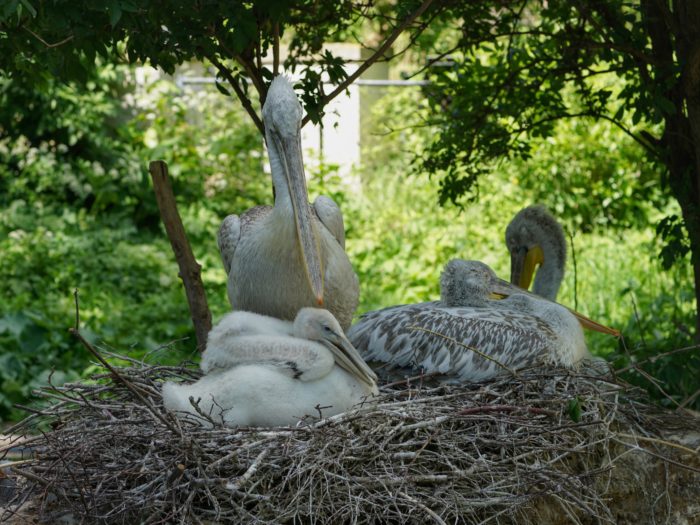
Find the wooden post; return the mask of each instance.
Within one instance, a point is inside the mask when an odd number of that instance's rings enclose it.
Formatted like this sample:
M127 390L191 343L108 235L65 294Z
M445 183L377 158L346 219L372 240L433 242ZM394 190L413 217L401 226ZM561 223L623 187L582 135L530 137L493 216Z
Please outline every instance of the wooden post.
M181 220L168 174L167 164L162 159L150 162L149 169L153 183L156 199L164 225L179 267L179 276L183 282L196 335L198 351L203 351L206 345L207 335L211 328L211 316L201 278L201 266L197 262L194 256Z

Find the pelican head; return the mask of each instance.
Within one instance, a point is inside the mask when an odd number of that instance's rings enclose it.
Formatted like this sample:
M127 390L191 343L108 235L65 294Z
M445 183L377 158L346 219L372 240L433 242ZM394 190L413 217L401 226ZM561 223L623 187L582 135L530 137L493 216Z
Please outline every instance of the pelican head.
M345 335L337 320L329 311L322 309L307 307L301 309L294 320L293 331L296 337L307 339L321 343L328 347L332 352L337 364L359 380L373 387L376 386L377 376L365 362Z
M301 134L302 108L289 80L283 76L277 76L270 85L262 111L265 128L265 132L275 193L275 208L283 212L291 208L293 215L301 257L311 289L319 305L323 304L323 276L318 233L316 229L309 204L301 148Z
M441 300L446 306L453 307L464 306L481 307L486 306L489 294L489 283L496 277L492 269L487 265L479 261L468 261L460 259L453 259L447 263L440 277Z
M529 287L536 268L540 266L534 281L533 292L550 300L555 300L560 285L563 278L566 255L566 243L562 227L547 210L544 206L537 205L527 207L517 213L506 229L505 236L506 242L511 258L511 282L525 289Z
M536 304L546 304L558 311L557 308L566 308L552 300L533 294L497 277L494 271L481 261L454 259L447 263L440 277L441 301L447 307L473 307L480 308L492 306L494 300L509 298L508 305L516 305L524 308ZM618 331L598 323L578 312L568 309L579 321L583 327L615 336L621 335Z

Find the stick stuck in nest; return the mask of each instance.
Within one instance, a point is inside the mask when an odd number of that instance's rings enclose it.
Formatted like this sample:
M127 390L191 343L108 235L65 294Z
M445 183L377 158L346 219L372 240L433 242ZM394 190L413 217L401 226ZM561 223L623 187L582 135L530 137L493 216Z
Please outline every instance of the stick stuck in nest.
M257 523L563 523L616 522L609 493L615 488L614 471L640 443L654 447L657 455L666 457L671 449L682 456L690 474L697 478L690 448L672 448L654 431L657 411L634 399L627 387L609 379L561 370L523 370L517 376L475 385L424 387L419 383L384 387L377 402L319 421L302 422L295 427L273 429L216 427L207 430L194 423L175 419L163 409L160 390L164 380L195 380L200 372L184 367L151 366L131 360L130 366L106 370L92 381L47 388L41 394L49 403L14 431L34 435L28 439L37 452L35 461L13 467L25 490L16 497L36 496L42 518L52 523L60 514L73 514L88 523L202 523L206 522Z

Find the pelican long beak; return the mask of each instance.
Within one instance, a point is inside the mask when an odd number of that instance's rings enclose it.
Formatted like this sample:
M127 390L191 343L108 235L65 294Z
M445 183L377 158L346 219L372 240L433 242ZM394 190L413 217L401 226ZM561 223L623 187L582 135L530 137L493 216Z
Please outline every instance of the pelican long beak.
M300 136L292 137L282 137L272 132L273 139L278 148L285 173L293 209L298 241L303 263L310 286L318 306L322 306L324 287L321 253L318 234L312 216L312 212L308 202L308 195L302 159L301 144Z
M335 333L332 340L324 339L322 341L332 352L338 365L359 380L372 387L376 386L377 382L377 377L373 370L369 367L349 340L341 333Z
M492 299L502 299L516 293L524 294L539 300L553 302L568 309L579 321L584 328L592 330L617 337L621 335L619 331L601 324L574 310L559 303L544 298L519 287L516 285L496 277L492 282L490 293Z
M519 287L527 290L530 287L536 267L544 262L544 255L541 247L537 245L529 249L523 246L517 248L511 252L511 275L510 279L511 283L518 285Z

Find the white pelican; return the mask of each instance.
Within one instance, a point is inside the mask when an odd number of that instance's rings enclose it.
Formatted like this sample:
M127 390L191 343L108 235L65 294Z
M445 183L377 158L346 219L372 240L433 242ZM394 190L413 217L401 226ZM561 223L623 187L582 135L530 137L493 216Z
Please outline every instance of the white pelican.
M210 332L201 367L208 374L192 384L186 385L168 382L163 385L163 401L167 410L197 415L198 411L227 426L271 426L292 425L305 417L326 417L346 411L371 396L377 394L376 376L347 339L336 319L326 309L302 308L293 323L246 312L233 312L227 316ZM198 410L191 404L190 397L197 404ZM202 424L208 423L200 414Z
M313 202L313 209L309 206L302 158L300 132L302 109L289 81L284 76L278 76L271 83L262 112L265 126L266 140L275 195L275 206L255 206L240 216L230 215L223 221L217 239L224 266L228 276L228 297L234 310L246 310L292 321L301 307L322 305L334 315L345 330L349 327L359 299L359 281L344 250L345 238L342 213L332 199L321 195Z
M482 262L455 259L449 262L441 276L441 301L395 306L365 314L348 332L348 337L366 360L387 363L389 369L409 367L417 371L436 372L462 382L477 381L539 363L573 367L589 356L579 319L563 306L528 293L496 277L493 271ZM495 300L494 295L507 298ZM596 327L604 328L589 320Z
M563 278L566 259L566 241L562 227L543 205L535 205L524 208L516 214L505 230L505 238L511 259L511 271L510 282L524 289L528 289L537 266L539 266L533 285L533 292L550 300L555 300Z

